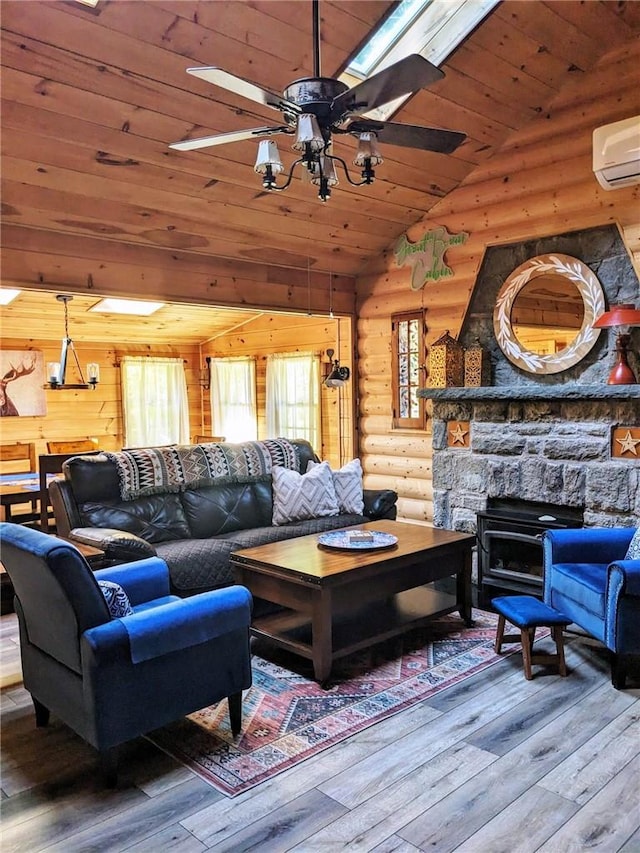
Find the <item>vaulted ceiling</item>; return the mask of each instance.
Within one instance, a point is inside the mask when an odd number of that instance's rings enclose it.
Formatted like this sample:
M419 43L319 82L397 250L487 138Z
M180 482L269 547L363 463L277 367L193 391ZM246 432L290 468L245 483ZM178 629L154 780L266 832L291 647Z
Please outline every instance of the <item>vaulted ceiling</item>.
M257 142L248 141L191 152L170 151L168 142L279 122L277 113L184 73L191 65L216 65L279 93L292 80L312 74L311 3L304 0L226 0L222 2L101 0L95 10L75 2L3 1L2 6L2 207L4 240L75 239L96 239L127 247L152 247L303 269L327 270L354 276L466 178L478 163L491 157L511 133L541 115L565 85L591 68L605 52L640 34L640 3L560 0L504 0L443 64L445 79L414 95L393 120L465 131L468 140L451 156L385 145L375 185L358 189L341 182L326 205L318 201L313 187L295 178L287 193L265 193L253 168ZM320 1L323 75L335 75L393 4L382 0ZM341 136L335 151L349 161L356 142Z

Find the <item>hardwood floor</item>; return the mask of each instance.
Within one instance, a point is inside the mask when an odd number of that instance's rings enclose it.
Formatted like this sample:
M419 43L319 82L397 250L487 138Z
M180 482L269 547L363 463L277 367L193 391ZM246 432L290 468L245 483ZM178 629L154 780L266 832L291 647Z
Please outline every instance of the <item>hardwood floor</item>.
M626 853L640 852L640 687L617 691L610 686L607 656L590 641L574 637L567 645L568 678L537 668L532 681L525 681L519 655L369 729L232 800L224 796L141 738L122 748L119 788L105 790L97 773L94 751L56 719L47 729L36 729L30 697L19 683L1 691L2 753L0 850L4 853L116 851L196 853L203 850L272 853L332 853L339 850L397 853L461 851L468 853L565 853L590 850ZM3 678L15 663L17 632L14 614L0 618L0 652Z

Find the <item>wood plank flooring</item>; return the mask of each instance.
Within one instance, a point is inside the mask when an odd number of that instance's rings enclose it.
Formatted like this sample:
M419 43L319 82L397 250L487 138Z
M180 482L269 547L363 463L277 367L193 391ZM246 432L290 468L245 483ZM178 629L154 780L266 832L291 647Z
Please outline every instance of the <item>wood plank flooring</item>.
M561 678L551 669L536 668L532 682L524 680L520 654L362 732L233 800L226 797L141 738L123 747L118 789L103 789L92 749L56 719L45 729L36 730L31 702L21 683L11 684L18 640L14 614L0 618L0 671L9 684L0 691L1 749L0 848L3 853L173 852L182 853L259 851L263 853L332 853L343 850L382 853L414 853L420 851L475 853L583 853L640 853L640 688L636 679L626 691L616 691L610 685L607 655L594 642L574 636L567 644L568 678Z

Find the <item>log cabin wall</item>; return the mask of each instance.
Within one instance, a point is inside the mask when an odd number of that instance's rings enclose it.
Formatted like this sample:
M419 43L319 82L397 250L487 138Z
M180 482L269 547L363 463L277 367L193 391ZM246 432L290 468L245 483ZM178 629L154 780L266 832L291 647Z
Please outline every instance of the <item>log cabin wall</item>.
M352 318L330 318L283 315L263 315L245 324L241 328L220 336L203 346L203 355L220 357L239 356L251 356L256 358L256 373L259 440L267 437L266 424L266 366L268 353L310 351L320 355L322 362L322 377L329 368L327 349L331 348L341 364L353 370ZM321 386L321 402L322 446L315 449L319 456L338 468L353 457L355 446L355 429L353 381L349 381L343 388L338 389ZM210 427L210 412L206 411L207 422Z
M399 492L399 518L427 524L433 520L432 487L432 453L430 427L423 431L392 430L391 361L391 314L425 307L428 347L447 329L458 335L486 247L526 240L609 223L617 223L627 246L637 248L640 225L639 187L603 191L592 172L592 131L597 127L637 114L640 109L640 45L636 42L606 55L593 70L562 91L545 113L511 136L496 156L476 168L462 185L431 209L429 215L407 233L412 242L434 227L446 226L450 233L468 232L466 243L449 249L445 257L455 276L426 284L420 291L412 291L409 285L410 269L397 267L391 246L376 265L358 280L359 425L361 453L368 487L392 487ZM636 270L640 270L640 253L631 256Z
M169 347L156 345L136 346L109 346L102 343L83 342L76 345L82 366L91 361L100 364L100 381L95 390L46 390L46 414L42 416L3 417L0 422L1 439L3 443L22 442L36 442L36 456L47 452L47 441L95 438L101 450L113 451L121 449L124 443L119 361L123 355L144 355L160 357L180 357L184 359L189 403L189 415L192 434L200 432L203 408L203 392L199 380L200 351L198 346ZM59 360L60 347L58 342L34 338L10 338L2 336L0 342L3 350L38 350L42 351L45 368L48 362ZM67 373L69 382L80 381L70 360Z

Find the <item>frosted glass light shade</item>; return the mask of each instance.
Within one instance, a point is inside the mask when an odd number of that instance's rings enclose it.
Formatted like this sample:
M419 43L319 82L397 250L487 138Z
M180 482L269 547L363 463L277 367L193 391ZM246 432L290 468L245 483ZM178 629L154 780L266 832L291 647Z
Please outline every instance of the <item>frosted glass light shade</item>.
M333 160L330 156L320 155L319 160L321 169L314 170L311 180L313 184L318 185L320 184L321 176L327 179L328 186L332 187L337 185L339 183Z
M354 164L360 167L365 167L367 158L370 162L370 166L375 166L383 163L384 161L377 144L377 138L375 133L366 132L359 135L359 146L354 160Z
M273 174L276 175L280 173L284 170L276 142L270 139L266 139L259 142L258 152L254 169L255 172L263 174L267 173L267 169L270 165Z
M58 362L51 362L47 364L47 369L48 381L51 383L60 383L61 364Z
M291 147L295 150L304 152L308 144L312 151L321 151L325 146L325 141L322 135L315 115L311 114L301 114L298 118L297 134L296 141Z

